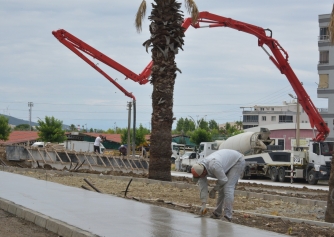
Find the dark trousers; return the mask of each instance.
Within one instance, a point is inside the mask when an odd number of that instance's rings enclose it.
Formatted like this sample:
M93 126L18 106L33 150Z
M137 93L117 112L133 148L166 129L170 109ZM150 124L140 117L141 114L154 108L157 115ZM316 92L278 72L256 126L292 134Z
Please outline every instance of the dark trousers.
M94 152L100 153L100 147L98 146L94 146Z

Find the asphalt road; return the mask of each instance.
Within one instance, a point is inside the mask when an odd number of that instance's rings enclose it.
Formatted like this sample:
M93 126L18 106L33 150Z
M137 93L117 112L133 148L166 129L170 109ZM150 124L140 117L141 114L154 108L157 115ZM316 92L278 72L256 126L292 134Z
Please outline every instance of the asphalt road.
M244 180L239 180L239 182L250 183L265 184L265 185L289 187L301 188L306 187L309 189L313 189L329 190L328 182L326 181L318 181L320 182L316 185L311 185L305 182L295 182L291 184L290 182L283 182L285 183L279 182L273 182L269 179L262 179L256 178L258 179ZM189 173L183 172L172 171L172 176L187 177L191 177L193 176Z

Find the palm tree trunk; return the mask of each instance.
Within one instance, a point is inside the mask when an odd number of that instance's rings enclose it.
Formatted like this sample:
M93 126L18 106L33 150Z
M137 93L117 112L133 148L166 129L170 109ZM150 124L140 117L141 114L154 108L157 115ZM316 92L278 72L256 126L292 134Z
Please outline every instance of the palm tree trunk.
M331 172L329 180L329 191L327 203L327 206L325 214L325 221L327 222L334 223L334 161L333 163L334 157L334 153L332 156Z
M152 126L151 139L149 169L149 178L158 180L171 181L171 164L170 160L172 155L171 146L172 137L171 133L173 120L173 94L177 68L175 61L175 55L178 51L179 46L181 48L183 43L184 31L181 26L183 19L179 11L181 4L173 0L155 0L156 4L152 4L153 7L150 18L151 22L150 28L151 38L143 44L146 45L153 45L152 53L153 67L152 66L151 83L153 84L152 101L153 112L151 122Z

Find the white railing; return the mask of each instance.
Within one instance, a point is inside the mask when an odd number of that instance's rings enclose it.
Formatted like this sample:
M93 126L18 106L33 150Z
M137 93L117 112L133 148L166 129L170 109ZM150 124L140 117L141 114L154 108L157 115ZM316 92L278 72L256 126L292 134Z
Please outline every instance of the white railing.
M329 35L320 35L319 37L318 35L318 40L321 41L329 41Z

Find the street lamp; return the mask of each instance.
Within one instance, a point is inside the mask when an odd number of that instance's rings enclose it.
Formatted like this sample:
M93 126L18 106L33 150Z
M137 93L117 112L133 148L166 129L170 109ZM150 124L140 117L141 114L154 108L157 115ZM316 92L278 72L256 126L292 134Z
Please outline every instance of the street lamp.
M197 124L194 119L193 120L192 116L188 115L188 117L190 117L194 123L196 130L198 126L198 122Z
M297 109L296 122L297 126L296 133L296 149L297 147L297 150L300 145L300 116L299 105L299 101L297 96L293 96L292 94L289 94L290 97L297 100Z

